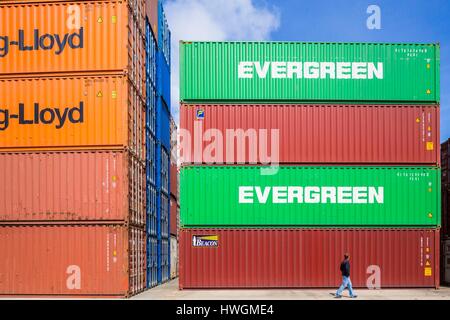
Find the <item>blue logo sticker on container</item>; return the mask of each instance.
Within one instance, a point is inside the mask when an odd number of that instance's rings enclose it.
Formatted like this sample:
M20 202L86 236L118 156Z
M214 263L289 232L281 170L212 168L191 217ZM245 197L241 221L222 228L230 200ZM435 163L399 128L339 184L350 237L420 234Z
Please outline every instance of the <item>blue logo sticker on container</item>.
M204 119L205 114L204 110L200 109L197 109L196 112L196 118L199 119Z

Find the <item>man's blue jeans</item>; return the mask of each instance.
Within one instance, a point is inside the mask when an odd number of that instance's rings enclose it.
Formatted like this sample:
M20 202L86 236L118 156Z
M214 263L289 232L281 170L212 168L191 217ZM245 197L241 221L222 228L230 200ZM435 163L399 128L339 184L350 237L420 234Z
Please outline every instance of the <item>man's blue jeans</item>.
M353 297L354 295L353 289L352 288L352 284L350 278L350 277L343 276L343 280L341 285L337 291L336 294L337 296L341 296L343 291L346 289L344 288L348 288L350 296Z

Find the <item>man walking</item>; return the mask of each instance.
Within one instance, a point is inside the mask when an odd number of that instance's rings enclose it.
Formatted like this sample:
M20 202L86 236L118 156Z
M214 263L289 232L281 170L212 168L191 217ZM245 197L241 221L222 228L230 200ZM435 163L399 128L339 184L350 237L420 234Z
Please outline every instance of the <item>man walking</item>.
M347 253L344 254L344 259L341 263L340 268L340 272L341 270L343 280L341 285L337 291L335 296L336 298L340 298L342 297L342 293L345 288L348 288L349 292L351 298L356 298L357 296L353 291L352 284L350 278L350 255Z

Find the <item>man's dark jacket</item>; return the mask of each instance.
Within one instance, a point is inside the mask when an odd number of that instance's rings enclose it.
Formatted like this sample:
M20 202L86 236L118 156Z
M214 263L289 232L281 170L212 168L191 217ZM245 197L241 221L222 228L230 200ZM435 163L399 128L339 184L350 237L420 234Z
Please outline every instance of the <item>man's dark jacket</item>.
M348 259L346 259L341 263L340 268L340 270L342 274L342 276L349 277L350 275L350 264Z

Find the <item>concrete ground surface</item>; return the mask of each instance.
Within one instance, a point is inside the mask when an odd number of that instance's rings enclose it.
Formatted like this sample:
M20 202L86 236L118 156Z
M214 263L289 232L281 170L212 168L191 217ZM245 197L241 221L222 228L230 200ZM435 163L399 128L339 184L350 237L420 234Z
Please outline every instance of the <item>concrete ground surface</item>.
M130 299L149 300L331 300L336 299L331 295L337 290L333 289L265 289L243 290L239 289L231 290L203 290L193 289L178 290L178 278L174 280L146 291ZM359 289L355 289L359 299L364 300L450 300L450 287L442 287L438 290L432 289L383 289L377 290ZM342 299L349 300L348 291L344 291L344 296Z

